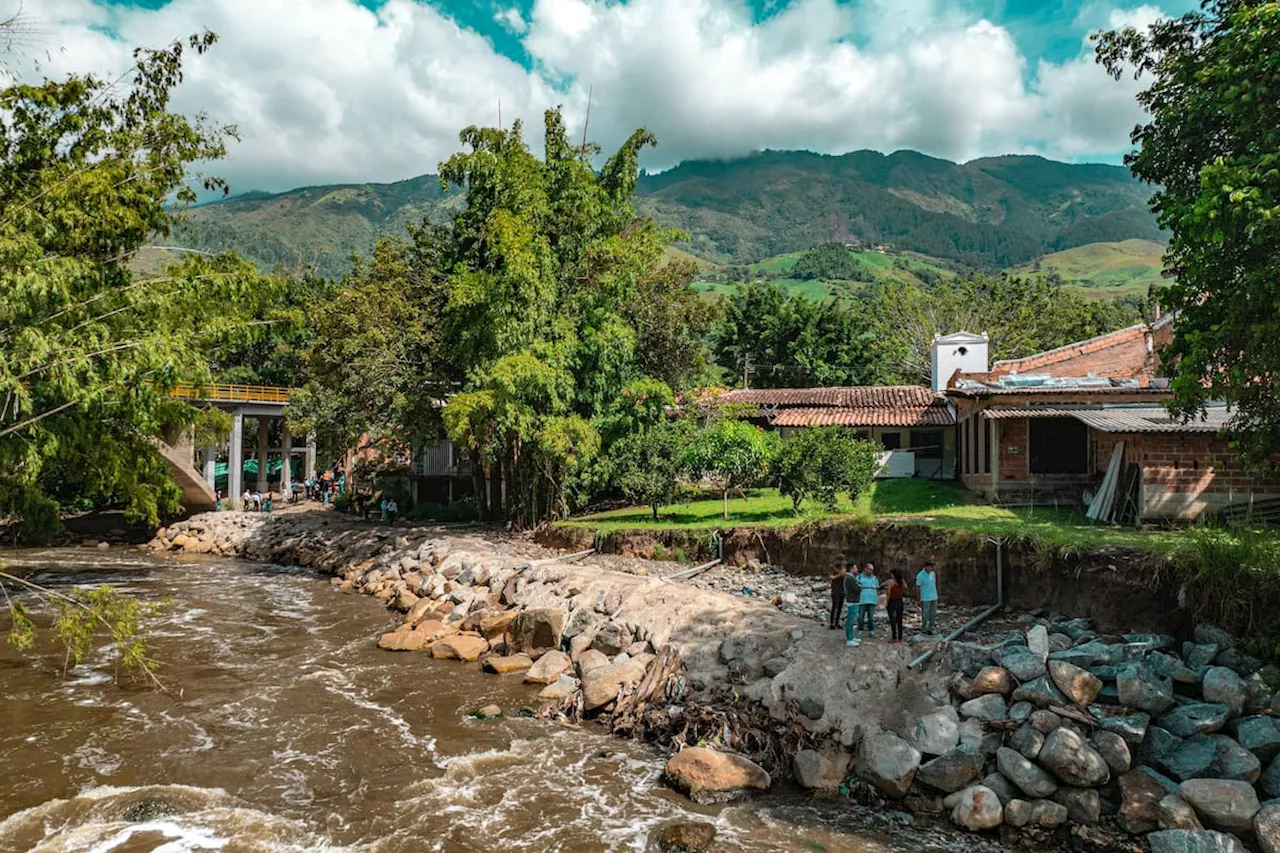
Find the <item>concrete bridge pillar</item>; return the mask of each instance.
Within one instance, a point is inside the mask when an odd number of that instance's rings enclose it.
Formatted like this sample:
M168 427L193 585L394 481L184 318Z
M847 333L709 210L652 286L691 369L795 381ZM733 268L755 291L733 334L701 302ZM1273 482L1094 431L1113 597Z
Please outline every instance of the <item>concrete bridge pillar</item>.
M203 469L203 476L206 483L212 488L216 489L216 462L218 453L218 449L216 445L210 445L205 451Z
M282 420L282 460L281 489L282 493L288 493L291 481L292 437L287 422Z
M229 445L228 474L228 495L236 507L241 506L241 495L243 491L243 433L244 419L243 412L239 409L232 411L232 426Z
M316 475L316 444L314 434L308 434L306 444L305 463L305 467L304 477L313 479Z
M258 431L257 452L258 469L256 490L265 494L268 490L268 470L267 472L269 450L268 439L269 419L261 416L257 418Z

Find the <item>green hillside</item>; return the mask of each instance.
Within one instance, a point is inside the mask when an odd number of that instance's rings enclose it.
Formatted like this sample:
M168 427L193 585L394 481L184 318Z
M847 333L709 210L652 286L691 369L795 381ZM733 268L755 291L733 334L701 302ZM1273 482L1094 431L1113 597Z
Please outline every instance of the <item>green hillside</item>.
M1152 241L1135 239L1118 242L1094 243L1050 254L1010 270L1013 274L1032 274L1054 271L1067 283L1081 288L1092 296L1103 297L1145 296L1152 285L1168 284L1162 277L1164 244Z
M1096 242L1159 239L1160 235L1146 205L1149 192L1119 166L1061 164L1038 157L1010 156L957 164L904 150L888 156L865 150L838 156L769 151L731 160L687 162L658 175L641 175L639 209L664 224L681 228L689 237L680 249L714 264L746 264L796 253L821 243L843 242L867 249L882 247L900 256L918 255L991 271L1023 264L1048 253ZM234 249L265 266L306 266L333 277L348 270L350 254L369 252L380 234L402 233L406 222L446 219L459 198L445 194L437 178L427 175L392 184L362 184L310 187L274 194L255 192L194 208L173 238L178 244L209 251Z
M812 299L821 300L863 287L872 280L881 282L904 281L925 284L937 279L954 277L956 272L941 265L945 262L918 255L889 253L878 251L856 251L851 253L869 272L868 281L837 278L796 278L789 275L805 252L791 252L746 265L707 265L693 286L701 292L727 294L750 281L770 281L789 291L798 292Z

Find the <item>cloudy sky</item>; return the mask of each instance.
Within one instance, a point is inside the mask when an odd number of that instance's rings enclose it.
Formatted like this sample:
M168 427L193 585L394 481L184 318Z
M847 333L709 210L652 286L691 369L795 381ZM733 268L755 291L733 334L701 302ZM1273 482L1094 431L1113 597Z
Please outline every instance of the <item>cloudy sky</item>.
M562 104L570 127L580 128L591 91L590 135L608 149L640 125L655 131L660 141L644 165L659 170L687 158L733 156L764 148L800 148L835 154L864 147L888 152L906 147L954 160L1011 152L1039 153L1059 159L1119 162L1139 113L1133 101L1134 82L1110 80L1093 62L1086 36L1101 27L1144 24L1189 10L1194 0L835 0L21 0L0 0L0 11L19 9L39 33L10 64L10 75L37 77L89 71L114 78L128 68L133 45L159 45L207 27L222 39L212 53L192 61L176 106L237 125L243 138L217 172L231 179L235 192L345 181L392 181L430 171L457 146L457 133L463 126L522 118L536 135L543 109Z

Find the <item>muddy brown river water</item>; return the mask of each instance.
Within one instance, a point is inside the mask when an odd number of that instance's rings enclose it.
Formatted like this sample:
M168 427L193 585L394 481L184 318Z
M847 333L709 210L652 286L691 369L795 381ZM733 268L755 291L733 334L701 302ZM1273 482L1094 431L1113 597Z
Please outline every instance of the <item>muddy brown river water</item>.
M963 843L952 834L909 825L909 819L784 792L747 804L703 809L659 785L663 756L650 746L611 739L589 725L579 731L516 716L479 722L468 713L492 701L511 711L534 704L534 693L515 677L484 676L477 667L376 650L374 639L392 620L376 599L333 592L323 578L308 570L227 560L156 557L129 550L68 549L0 553L5 565L54 586L112 583L146 598L170 598L173 605L154 630L152 647L168 692L113 681L109 663L61 672L62 656L45 634L34 655L0 646L0 851L78 851L110 853L205 851L645 851L653 829L676 819L715 822L727 850L867 851L954 850Z

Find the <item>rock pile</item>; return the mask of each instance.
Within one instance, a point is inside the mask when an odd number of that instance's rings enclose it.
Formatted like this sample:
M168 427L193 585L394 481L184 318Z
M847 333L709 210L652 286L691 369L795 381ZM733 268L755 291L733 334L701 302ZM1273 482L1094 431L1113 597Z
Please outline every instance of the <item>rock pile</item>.
M1024 632L989 646L957 643L952 651L957 672L951 682L952 703L921 717L910 731L881 733L863 742L859 763L862 778L887 796L936 813L948 813L957 825L974 830L1006 825L1048 831L1065 824L1096 824L1107 818L1131 834L1154 833L1151 845L1184 851L1246 846L1272 853L1280 851L1280 671L1240 651L1235 638L1214 626L1200 625L1185 644L1165 635L1101 636L1083 619L1026 619Z

